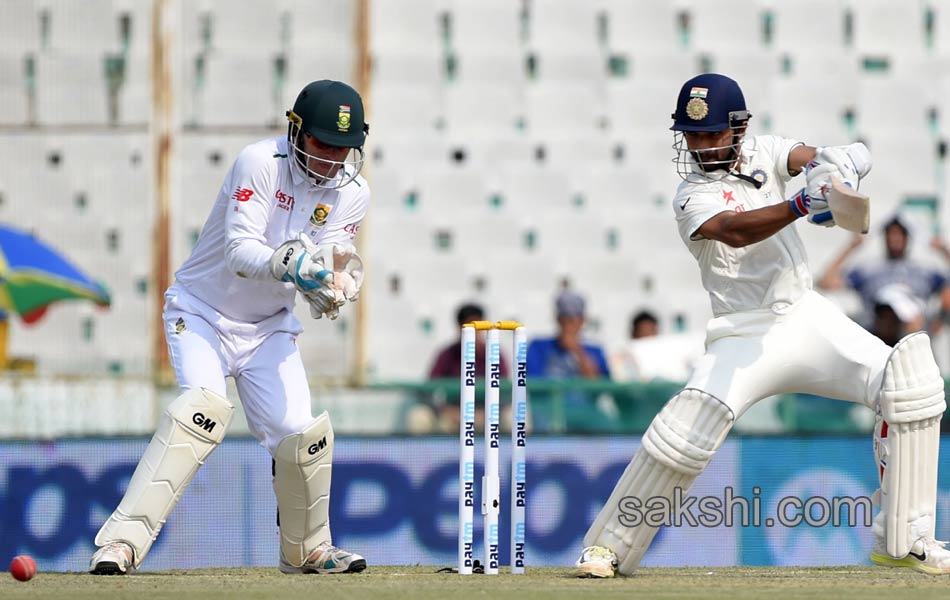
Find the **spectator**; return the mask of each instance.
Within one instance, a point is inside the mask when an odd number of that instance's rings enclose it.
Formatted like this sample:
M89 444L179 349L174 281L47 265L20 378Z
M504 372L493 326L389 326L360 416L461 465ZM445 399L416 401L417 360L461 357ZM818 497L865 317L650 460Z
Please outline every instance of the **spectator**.
M485 319L485 312L479 304L467 303L459 307L456 314L456 320L459 330L458 337L439 351L429 371L429 380L453 379L452 383L444 388L437 390L433 395L411 409L406 419L410 433L429 433L434 427L445 433L457 432L459 425L459 379L461 372L460 356L461 352L461 327L466 323ZM485 375L485 331L478 331L476 335L476 369L479 379ZM500 371L502 377L507 377L510 370L503 352L500 358ZM481 403L477 403L476 422L483 423L483 409Z
M634 315L631 322L630 339L626 341L611 354L611 373L614 380L626 382L633 381L647 382L657 380L680 382L686 381L696 360L702 356L704 347L704 334L700 331L669 333L661 333L657 317L651 311L641 310Z
M642 310L634 315L631 324L631 330L630 335L631 339L638 339L657 336L659 332L659 325L657 317L652 313L646 310Z
M593 379L610 377L604 350L598 345L582 342L581 335L585 322L585 301L581 296L571 290L564 290L557 298L555 304L558 329L557 335L551 338L542 338L531 341L528 346L526 368L529 379L571 379L576 378ZM615 428L607 414L598 408L598 395L567 387L560 388L557 394L536 390L531 393L532 418L535 430L540 431L561 429L562 424L572 431L603 431Z
M873 319L870 329L872 333L887 344L892 346L909 333L923 329L924 325L924 308L919 300L915 298L911 290L902 284L891 284L880 289L875 296L875 301Z
M936 269L915 262L907 257L910 234L907 225L896 215L884 225L885 258L860 265L842 274L843 266L865 239L861 236L855 236L841 254L832 262L819 282L820 287L827 290L838 290L847 286L859 293L862 299L864 314L861 321L869 330L873 330L878 303L878 293L887 287L897 284L904 286L904 290L921 306L925 307L932 296L940 294L941 315L950 311L950 284L945 274ZM934 332L940 328L940 319L935 319L931 324L930 331ZM942 245L939 240L930 244L939 250Z
M586 344L581 341L581 332L585 323L585 299L573 291L565 290L557 298L555 303L558 328L558 334L552 338L535 339L529 344L527 352L527 373L529 377L570 378L575 377L592 378L609 377L609 370L603 350L599 345Z
M459 330L459 334L455 341L444 347L438 354L430 369L429 378L434 379L454 377L460 377L461 371L460 359L461 347L461 327L465 324L473 321L484 320L484 311L481 306L473 303L466 303L459 308L456 314L456 320ZM484 375L485 367L485 331L479 331L476 335L476 372ZM502 376L508 376L508 366L503 354L500 360L500 368Z

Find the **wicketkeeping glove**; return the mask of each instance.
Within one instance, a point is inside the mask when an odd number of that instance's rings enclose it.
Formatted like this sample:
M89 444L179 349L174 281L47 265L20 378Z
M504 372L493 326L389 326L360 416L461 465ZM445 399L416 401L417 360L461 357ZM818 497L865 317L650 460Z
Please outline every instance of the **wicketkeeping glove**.
M270 260L270 271L275 278L281 281L293 283L299 291L306 294L314 291L323 286L328 286L332 281L332 246L315 246L306 234L302 233L297 239L289 240L276 249Z

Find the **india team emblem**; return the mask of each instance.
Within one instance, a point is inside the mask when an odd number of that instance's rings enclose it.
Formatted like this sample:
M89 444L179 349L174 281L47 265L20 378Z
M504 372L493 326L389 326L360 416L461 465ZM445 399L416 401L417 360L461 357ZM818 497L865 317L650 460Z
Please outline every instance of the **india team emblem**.
M325 225L328 218L331 207L323 204L318 204L313 213L310 219L311 224L316 227L321 227Z
M337 125L339 131L346 132L349 130L351 122L351 107L347 105L340 105L339 109Z
M752 171L751 176L754 181L759 182L760 186L764 186L768 181L768 175L765 170L761 169L756 169Z
M687 104L685 109L688 117L694 120L701 120L707 116L709 111L708 105L705 99L708 93L708 89L700 87L692 87L690 93L690 99Z

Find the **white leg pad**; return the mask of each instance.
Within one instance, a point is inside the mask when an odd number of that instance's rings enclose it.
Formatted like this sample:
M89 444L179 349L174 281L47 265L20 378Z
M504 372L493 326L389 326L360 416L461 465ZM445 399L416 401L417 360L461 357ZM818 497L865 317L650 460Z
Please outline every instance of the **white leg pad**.
M877 533L884 536L887 553L896 558L905 557L919 538L934 538L940 427L940 421L945 410L944 383L932 354L929 337L923 332L910 335L898 342L887 361L883 378L874 437L874 447L881 480L880 513L875 521Z
M312 551L321 543L331 541L329 522L329 505L334 434L328 414L323 412L301 432L289 435L280 442L275 453L275 470L274 485L280 520L280 548L285 561L295 567L302 566Z
M604 546L615 552L618 559L618 572L630 575L637 567L658 529L644 524L632 526L623 524L629 518L619 509L626 498L637 497L644 505L648 499L656 497L672 498L676 489L680 488L685 493L699 474L703 471L731 429L735 419L731 409L714 397L696 389L685 389L673 397L654 419L643 437L641 447L624 472L607 502L591 526L584 539L584 546Z
M209 390L201 388L188 390L171 403L161 417L159 425L132 477L122 501L97 534L95 544L100 547L115 541L125 541L134 549L134 566L138 567L144 559L171 511L180 499L198 469L223 439L233 414L233 405L225 398Z

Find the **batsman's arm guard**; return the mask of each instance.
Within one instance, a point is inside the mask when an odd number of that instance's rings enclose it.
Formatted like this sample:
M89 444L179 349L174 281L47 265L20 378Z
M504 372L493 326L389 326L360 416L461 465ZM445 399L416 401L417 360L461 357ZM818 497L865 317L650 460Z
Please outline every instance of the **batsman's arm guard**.
M225 398L207 389L189 389L170 404L162 416L157 430L132 476L122 501L97 534L95 544L100 547L114 541L126 541L134 550L133 565L137 568L144 559L171 511L180 499L198 469L223 439L233 414L233 405Z
M324 541L331 541L329 522L329 506L334 436L329 416L324 412L317 417L301 432L289 435L279 443L274 456L274 486L278 506L280 526L280 550L285 560L294 567L302 566L312 551Z
M685 493L699 474L703 471L731 429L735 419L732 410L715 397L696 389L684 389L672 398L654 419L643 437L641 446L621 477L607 502L591 526L584 539L584 546L602 546L613 550L618 555L618 572L629 575L637 567L658 529L637 521L630 509L638 504L641 508L648 499L656 497L672 498L677 487Z
M881 481L880 498L881 510L874 523L878 534L883 534L888 554L896 558L905 557L917 539L934 536L936 503L940 421L945 410L944 383L932 353L929 336L919 331L904 338L893 349L886 364L879 400L874 446Z

